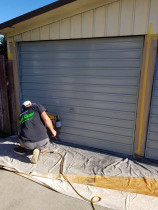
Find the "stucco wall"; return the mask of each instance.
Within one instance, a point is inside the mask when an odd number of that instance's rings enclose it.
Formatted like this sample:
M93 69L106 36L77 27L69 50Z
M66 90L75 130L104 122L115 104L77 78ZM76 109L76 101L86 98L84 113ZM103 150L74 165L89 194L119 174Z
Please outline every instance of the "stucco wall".
M93 9L88 6L85 7L82 12L77 13L77 9L75 12L77 14L69 15L65 15L66 13L60 16L59 20L54 21L54 22L47 17L43 23L39 21L29 30L24 28L23 27L22 32L14 36L15 42L22 41L46 40L65 39L83 38L98 37L122 36L133 35L147 34L150 23L152 23L152 34L158 33L158 0L118 0L116 1L104 1L105 3L99 7L99 4L93 4ZM46 15L49 16L50 12ZM40 15L39 17L38 17L40 21ZM57 18L53 18L54 20ZM11 37L11 35L8 36Z

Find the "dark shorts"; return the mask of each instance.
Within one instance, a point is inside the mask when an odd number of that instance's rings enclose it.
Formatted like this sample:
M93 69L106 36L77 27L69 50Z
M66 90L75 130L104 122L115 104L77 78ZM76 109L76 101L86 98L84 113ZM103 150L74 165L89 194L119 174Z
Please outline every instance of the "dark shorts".
M42 150L49 147L49 140L47 137L46 139L39 141L35 142L27 141L22 141L20 138L19 140L21 144L22 144L24 148L31 150L37 149Z

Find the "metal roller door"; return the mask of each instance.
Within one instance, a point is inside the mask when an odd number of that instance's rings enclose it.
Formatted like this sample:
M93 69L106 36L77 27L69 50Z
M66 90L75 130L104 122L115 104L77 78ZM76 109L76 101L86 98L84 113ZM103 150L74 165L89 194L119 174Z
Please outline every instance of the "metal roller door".
M158 55L157 55L155 71L154 76L154 80L152 94L151 104L150 111L149 122L148 129L147 140L146 147L146 151L145 155L147 158L156 159L158 160Z
M21 101L28 100L34 102L43 104L51 114L60 114L62 121L62 126L61 139L66 142L117 152L125 154L132 154L135 132L135 128L137 101L140 73L143 43L143 37L126 37L122 38L109 38L89 39L71 40L51 41L29 42L23 42L19 44L19 57L21 97Z

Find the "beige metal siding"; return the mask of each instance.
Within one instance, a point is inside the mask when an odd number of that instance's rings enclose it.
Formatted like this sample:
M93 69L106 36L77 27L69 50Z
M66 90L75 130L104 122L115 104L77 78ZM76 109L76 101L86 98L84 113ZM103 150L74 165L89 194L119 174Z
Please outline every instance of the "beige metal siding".
M40 36L41 40L46 40L44 39L49 40L49 34L50 26L48 25L41 27L40 32L41 38Z
M94 36L97 37L104 37L105 35L106 19L106 8L105 6L103 7L98 8L95 10L94 19Z
M149 17L149 23L152 23L153 24L152 31L150 32L154 33L158 33L158 0L151 0L150 12Z
M108 5L107 12L107 34L105 35L110 36L118 36L119 30L119 22L120 6L120 2L118 2Z
M40 36L41 38L40 33L40 28L38 28L31 31L31 39L32 41L39 40L40 40Z
M22 33L22 39L23 41L27 41L31 40L31 32L29 31L27 32Z
M21 41L22 38L20 33L18 36L17 34L14 38L14 41L17 42Z
M60 26L59 22L56 22L50 25L50 39L59 39L60 33Z
M92 36L93 32L93 10L90 10L90 11L83 13L82 18L82 36L83 38L92 37L93 35Z
M132 0L122 0L121 4L120 23L120 35L127 35L132 33L133 27L133 22L134 2L136 1Z
M73 16L71 19L71 38L80 38L82 33L82 17L80 13L79 15Z
M152 33L158 33L158 0L118 0L118 1L106 4L105 0L105 4L101 6L97 6L90 10L90 5L86 7L83 12L77 13L78 10L75 10L76 14L71 16L74 12L70 13L69 17L64 11L59 20L54 20L55 22L50 23L50 19L48 15L49 23L47 20L43 26L39 20L36 28L29 30L25 31L25 28L22 28L23 32L20 40L17 41L25 41L44 40L65 39L99 37L115 36L138 35L143 34L147 34L150 23L153 23ZM17 29L16 33L20 35Z
M70 28L71 30L70 22L70 18L66 18L68 19L61 20L60 25L60 39L70 39Z
M136 0L135 7L135 11L134 26L134 30L133 34L146 34L148 19L149 7L150 9L149 4L149 0Z

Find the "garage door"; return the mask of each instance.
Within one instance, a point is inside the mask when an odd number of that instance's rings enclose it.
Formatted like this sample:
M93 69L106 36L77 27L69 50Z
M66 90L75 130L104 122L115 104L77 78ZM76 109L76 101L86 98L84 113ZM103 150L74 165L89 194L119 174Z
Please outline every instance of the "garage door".
M151 104L150 111L149 122L148 129L147 140L146 149L146 153L145 155L147 158L156 159L158 160L158 56L157 54L156 66L154 76L154 80L152 94Z
M117 152L125 154L132 154L134 141L137 101L140 73L143 43L143 37L134 37L132 38L110 38L92 39L70 40L52 41L30 42L19 43L19 48L21 101L28 100L34 102L43 104L51 114L60 114L62 121L62 126L61 139L66 142Z

